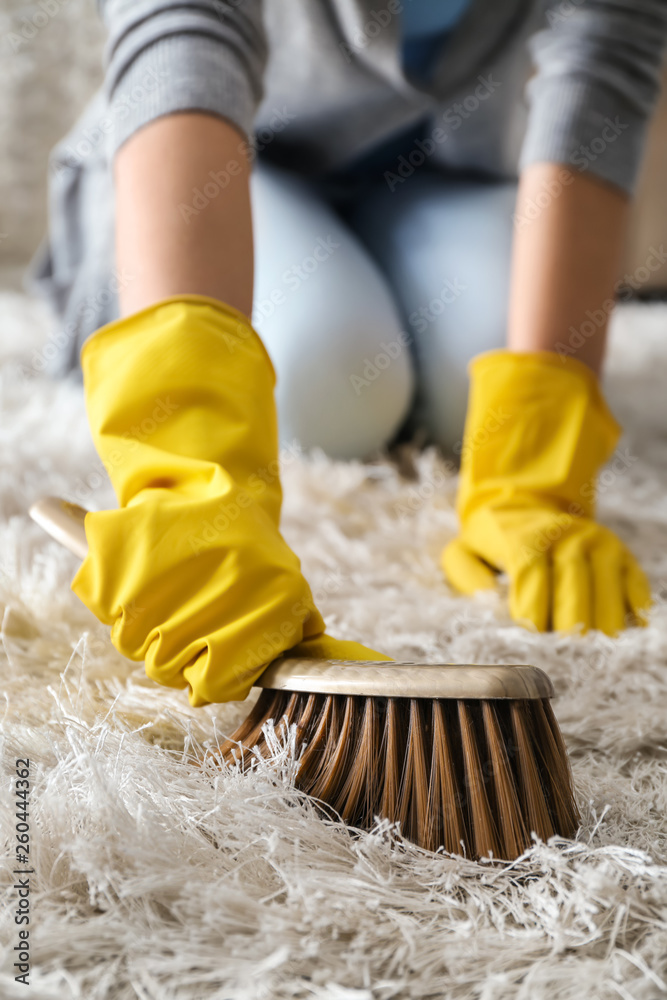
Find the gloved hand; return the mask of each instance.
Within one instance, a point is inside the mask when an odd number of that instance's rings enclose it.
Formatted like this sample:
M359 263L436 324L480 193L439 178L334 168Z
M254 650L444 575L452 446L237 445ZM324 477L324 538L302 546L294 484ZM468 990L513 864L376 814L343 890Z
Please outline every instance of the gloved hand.
M188 689L192 706L244 698L267 664L293 646L295 655L348 659L389 659L382 654L323 635L324 625L296 557L278 531L281 502L273 367L258 335L242 314L214 299L191 295L168 299L99 330L82 348L85 399L93 440L110 476L120 509L86 514L85 527L89 550L71 587L100 620L112 626L113 645L129 659L144 660L147 675L161 684Z
M514 619L541 629L567 630L579 624L613 635L629 623L643 624L650 601L649 583L631 553L613 533L594 521L596 473L612 453L621 431L605 403L595 374L582 362L550 352L518 353L500 350L479 355L470 365L470 395L463 442L461 473L457 504L461 527L460 536L443 551L442 566L449 583L464 594L494 586L496 571L506 571L510 580L510 613Z

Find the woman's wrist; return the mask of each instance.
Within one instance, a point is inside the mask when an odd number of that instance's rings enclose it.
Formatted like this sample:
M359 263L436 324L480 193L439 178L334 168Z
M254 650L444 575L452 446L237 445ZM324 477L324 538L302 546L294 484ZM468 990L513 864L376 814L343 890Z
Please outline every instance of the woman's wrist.
M517 351L546 350L577 359L599 373L603 357L608 323L613 307L626 227L628 199L620 190L596 179L568 169L561 164L537 163L528 167L521 176L517 199L513 256L511 298L508 322L508 348Z

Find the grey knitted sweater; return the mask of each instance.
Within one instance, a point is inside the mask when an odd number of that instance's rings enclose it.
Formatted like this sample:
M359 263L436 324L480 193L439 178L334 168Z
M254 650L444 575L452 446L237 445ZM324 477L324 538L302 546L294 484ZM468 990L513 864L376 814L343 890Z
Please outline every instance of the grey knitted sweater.
M222 116L280 156L306 171L327 171L347 164L391 135L425 119L430 122L435 159L454 165L477 166L503 175L534 161L556 161L590 171L630 192L638 170L644 130L656 96L667 29L667 0L561 0L547 5L539 0L474 0L448 40L429 84L407 79L400 58L400 13L405 0L99 0L109 33L105 86L113 125L109 127L112 154L136 130L161 115L195 108ZM463 138L468 119L478 120L467 146ZM495 135L495 142L479 143L482 131Z

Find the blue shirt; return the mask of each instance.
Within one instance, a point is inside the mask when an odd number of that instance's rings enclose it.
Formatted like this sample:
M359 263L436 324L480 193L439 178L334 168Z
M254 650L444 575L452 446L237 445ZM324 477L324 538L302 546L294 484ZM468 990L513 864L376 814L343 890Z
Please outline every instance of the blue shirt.
M401 12L402 44L402 59L405 72L409 75L427 80L434 67L446 37L460 20L472 0L404 0Z

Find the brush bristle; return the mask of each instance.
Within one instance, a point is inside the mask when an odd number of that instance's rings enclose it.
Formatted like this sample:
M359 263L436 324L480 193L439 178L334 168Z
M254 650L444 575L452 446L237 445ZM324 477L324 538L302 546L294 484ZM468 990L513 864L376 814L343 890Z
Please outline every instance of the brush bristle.
M461 853L476 859L484 855L511 861L531 845L533 832L543 840L555 834L572 837L579 823L566 751L549 700L429 700L297 693L264 690L247 719L219 749L226 760L240 759L244 768L250 765L253 748L266 757L270 753L262 727L271 718L279 735L294 724L298 745L305 745L296 778L297 787L334 810L345 822L362 829L371 829L377 817L399 823L404 837L427 849Z

